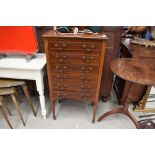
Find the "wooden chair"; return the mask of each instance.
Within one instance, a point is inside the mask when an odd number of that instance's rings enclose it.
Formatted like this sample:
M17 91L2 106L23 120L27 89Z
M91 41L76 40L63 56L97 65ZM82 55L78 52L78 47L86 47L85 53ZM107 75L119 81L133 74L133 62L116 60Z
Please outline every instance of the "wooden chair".
M19 103L16 97L17 97L17 94L16 87L19 87L19 85L22 89L30 106L33 112L34 116L36 116L36 113L33 106L32 101L29 94L27 86L25 82L25 81L20 80L4 79L0 79L0 96L3 96L10 95L17 110L24 126L25 126L25 123L20 109L19 104Z
M13 128L8 118L4 108L3 105L3 96L0 96L0 110L2 113L7 123L12 130Z

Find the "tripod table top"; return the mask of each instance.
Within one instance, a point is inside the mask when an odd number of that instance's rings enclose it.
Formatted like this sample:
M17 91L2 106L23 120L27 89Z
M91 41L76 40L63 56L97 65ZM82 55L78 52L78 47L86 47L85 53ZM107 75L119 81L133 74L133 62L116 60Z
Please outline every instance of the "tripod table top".
M151 59L139 59L123 58L119 58L114 60L113 60L111 64L110 63L110 67L113 73L114 73L123 79L132 82L147 85L155 85L155 60Z

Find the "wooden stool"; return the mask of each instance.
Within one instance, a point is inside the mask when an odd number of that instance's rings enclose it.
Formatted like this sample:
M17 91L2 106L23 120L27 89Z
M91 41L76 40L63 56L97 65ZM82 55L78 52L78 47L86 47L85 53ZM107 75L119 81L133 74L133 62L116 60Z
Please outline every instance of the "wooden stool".
M118 76L125 80L129 81L130 83L130 88L132 83L137 83L151 86L154 85L155 85L155 61L150 59L145 60L143 59L135 59L123 58L119 58L121 59L116 59L113 61L112 62L110 66L112 71ZM120 113L125 115L129 117L138 129L140 126L136 120L128 110L129 104L130 104L129 101L130 97L128 94L130 94L130 92L128 92L126 98L126 102L124 104L122 108L115 109L104 114L97 120L100 121L106 117L112 114ZM131 91L133 90L129 89L129 91Z
M12 87L8 88L0 88L0 96L3 96L10 95L17 110L17 112L18 112L22 122L25 127L25 123L20 109L18 102L16 98L16 94L15 96L16 92L16 91L15 87Z
M14 87L21 86L22 89L26 97L27 101L29 104L33 112L34 116L36 116L36 113L33 106L32 101L30 97L30 95L26 84L25 81L19 80L5 79L0 79L0 88L5 88ZM18 93L16 92L15 92L16 94Z
M23 118L22 113L19 106L18 101L16 97L17 97L17 94L16 87L20 86L22 89L30 106L33 112L34 116L36 116L36 113L33 106L32 101L29 94L27 86L25 82L25 81L20 80L4 79L0 79L0 96L3 96L10 95L12 99L17 111L24 126L25 126L25 123ZM12 126L10 126L12 124L8 125L11 127L9 128L12 128ZM7 120L8 124L10 123ZM9 110L8 112L10 113ZM3 105L4 107L4 104Z
M0 96L0 109L7 123L12 130L13 128L7 116L7 115L3 106L3 96Z

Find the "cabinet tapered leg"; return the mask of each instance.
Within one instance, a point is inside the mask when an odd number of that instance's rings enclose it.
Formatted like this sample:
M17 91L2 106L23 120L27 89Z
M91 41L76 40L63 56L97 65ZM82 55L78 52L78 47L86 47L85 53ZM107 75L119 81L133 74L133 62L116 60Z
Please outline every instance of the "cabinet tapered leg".
M102 102L106 102L107 101L107 97L103 96L101 97L102 101Z
M95 123L95 120L97 108L98 102L94 102L93 112L93 116L92 123Z
M53 113L53 120L56 120L55 109L55 102L56 101L52 100L51 105L51 110Z
M58 100L59 104L63 101L61 99Z

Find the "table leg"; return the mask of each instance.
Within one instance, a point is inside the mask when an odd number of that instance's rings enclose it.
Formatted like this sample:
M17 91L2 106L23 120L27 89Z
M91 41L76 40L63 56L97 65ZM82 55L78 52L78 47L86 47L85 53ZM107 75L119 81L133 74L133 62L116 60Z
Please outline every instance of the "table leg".
M44 92L42 90L38 90L39 96L40 101L41 111L43 118L44 119L46 120L46 114L45 101Z
M37 90L39 94L40 104L41 108L41 112L44 119L46 119L46 114L47 114L45 106L45 102L44 91L44 85L43 78L43 74L41 71L37 77L36 82Z

